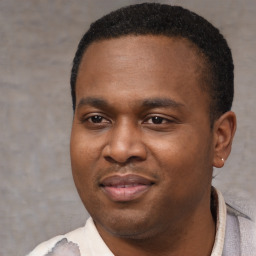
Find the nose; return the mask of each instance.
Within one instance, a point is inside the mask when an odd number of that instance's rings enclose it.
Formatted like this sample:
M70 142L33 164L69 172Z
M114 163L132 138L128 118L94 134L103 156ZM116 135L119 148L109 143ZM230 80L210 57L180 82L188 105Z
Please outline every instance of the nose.
M106 160L110 162L113 162L121 164L125 164L131 161L143 161L147 158L147 153L145 145L142 141L141 130L137 125L133 124L129 124L129 122L122 121L118 124L114 125L114 126L109 134L108 141L106 145L103 150L103 155Z

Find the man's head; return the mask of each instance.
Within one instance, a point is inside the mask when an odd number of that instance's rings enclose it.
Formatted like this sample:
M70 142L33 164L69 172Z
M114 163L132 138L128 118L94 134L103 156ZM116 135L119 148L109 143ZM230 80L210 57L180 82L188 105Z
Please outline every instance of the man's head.
M226 41L216 28L203 18L190 11L177 6L164 5L153 3L145 3L122 8L103 17L92 24L88 32L86 32L80 42L73 62L73 66L71 76L71 90L73 105L73 110L75 110L76 104L76 80L82 58L88 46L94 42L106 39L117 38L128 35L163 35L172 38L184 38L193 43L199 55L204 62L204 66L202 69L202 83L199 85L210 95L209 108L211 123L222 114L231 109L233 99L234 87L233 63L231 52Z
M194 242L193 237L204 236L203 227L213 236L215 230L210 208L211 183L213 166L222 167L230 152L231 144L235 129L235 115L230 110L232 100L225 100L234 94L231 81L218 73L221 53L230 61L222 67L230 66L231 78L233 68L230 52L225 41L212 26L198 17L181 8L149 4L132 6L113 13L94 24L81 42L75 58L71 81L72 85L75 109L71 137L71 158L73 177L81 199L94 220L101 235L110 247L115 239L138 241L156 238L159 240L173 238L173 246L184 240ZM211 36L217 46L199 41ZM214 54L215 47L219 48L222 43L225 50L219 50ZM226 104L214 105L219 100L220 96ZM228 81L226 86L229 90L221 88L224 80ZM173 23L177 24L170 31L166 28ZM123 254L113 249L115 255ZM204 251L201 255L207 255L209 251ZM209 116L209 106L213 114ZM119 240L117 248L121 248ZM220 90L227 96L221 95ZM215 31L213 35L208 31Z

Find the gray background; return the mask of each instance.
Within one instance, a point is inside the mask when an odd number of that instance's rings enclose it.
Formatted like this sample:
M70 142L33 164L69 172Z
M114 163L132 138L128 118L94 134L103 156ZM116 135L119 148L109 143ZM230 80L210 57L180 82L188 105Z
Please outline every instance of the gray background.
M0 190L1 194L0 207L0 256L22 256L40 242L58 234L64 233L84 223L86 213L77 195L71 176L69 154L69 138L72 116L69 82L71 63L78 41L91 22L109 11L125 5L142 1L124 1L40 0L0 0L0 121L0 161L1 171ZM225 167L217 171L214 182L222 191L247 198L254 198L256 195L254 167L256 163L255 128L256 123L255 106L255 73L256 53L255 49L256 5L255 0L193 0L179 1L164 1L184 6L202 15L218 27L226 37L233 51L235 67L235 86L236 90L234 108L238 118L238 128L232 154Z

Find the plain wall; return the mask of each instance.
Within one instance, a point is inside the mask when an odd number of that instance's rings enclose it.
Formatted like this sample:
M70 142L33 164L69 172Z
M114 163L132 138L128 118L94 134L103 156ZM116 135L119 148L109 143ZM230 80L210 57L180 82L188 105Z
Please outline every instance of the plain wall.
M111 0L92 1L80 0L0 0L0 119L0 163L1 169L0 190L1 194L0 207L0 256L23 256L39 243L56 235L64 233L84 224L87 214L78 196L72 180L69 155L69 140L72 118L72 112L69 83L71 64L79 39L92 21L106 13L119 7L143 1ZM160 1L187 7L203 16L219 28L232 48L235 66L235 98L233 110L237 113L238 128L231 156L223 168L215 172L214 184L224 192L247 198L254 198L256 194L255 182L256 148L255 137L256 133L255 86L255 73L256 53L255 49L256 35L255 31L256 23L256 0L178 0L176 1Z

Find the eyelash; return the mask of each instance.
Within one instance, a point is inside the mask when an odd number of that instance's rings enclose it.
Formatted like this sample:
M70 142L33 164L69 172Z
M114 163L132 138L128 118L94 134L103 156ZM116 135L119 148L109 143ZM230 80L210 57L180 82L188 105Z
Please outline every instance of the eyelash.
M103 116L104 115L98 114L94 114L96 115L92 115L88 117L86 117L81 119L81 123L85 123L87 122L94 125L98 125L107 124L111 123L111 121ZM143 119L145 120L141 123L148 124L157 125L161 125L169 123L173 123L175 121L170 119L172 118L166 118L159 115L153 115ZM93 118L95 118L97 119L93 121ZM155 121L154 123L153 119L154 117ZM150 120L152 120L151 122L147 122ZM105 120L107 121L103 122L101 122Z
M93 115L87 116L83 116L80 120L80 121L82 124L87 123L94 125L102 125L104 123L104 124L107 123L111 123L111 121L110 121L102 115L100 114L95 114ZM97 120L95 120L96 122L93 121L94 117L96 119L98 119L99 122L97 122ZM102 122L102 120L106 120L105 122Z
M158 115L153 115L155 116L151 116L146 119L146 121L152 120L153 121L149 123L155 125L159 125L163 124L161 125L174 122L172 120ZM155 119L156 122L154 123L153 119Z
M105 120L103 119L108 120L106 119L102 116L98 115L93 115L95 116L92 116L86 119L89 120L91 119L91 123L102 123L102 120ZM92 120L95 119L94 121Z

